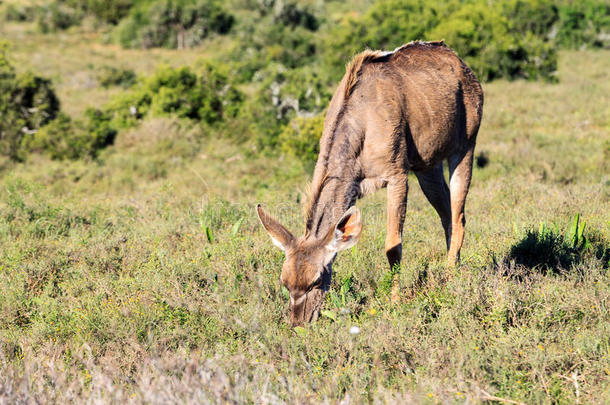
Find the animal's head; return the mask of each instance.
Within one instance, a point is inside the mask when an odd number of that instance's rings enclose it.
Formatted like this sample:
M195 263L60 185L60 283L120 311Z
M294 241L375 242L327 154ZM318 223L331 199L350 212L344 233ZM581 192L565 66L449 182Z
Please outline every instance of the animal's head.
M352 247L359 239L362 229L361 219L359 210L354 206L348 209L338 222L331 227L325 236L318 238L308 235L296 239L286 228L268 214L258 204L257 209L258 216L263 226L272 239L273 244L285 252L285 261L282 268L280 279L283 285L288 289L290 296L290 322L294 326L313 321L317 318L327 290L330 284L332 263L337 253L342 250Z

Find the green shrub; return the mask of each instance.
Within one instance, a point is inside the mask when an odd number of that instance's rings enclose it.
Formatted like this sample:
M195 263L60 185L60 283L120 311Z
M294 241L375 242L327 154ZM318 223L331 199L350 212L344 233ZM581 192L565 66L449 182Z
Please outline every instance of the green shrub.
M37 19L39 30L44 33L67 29L72 26L80 24L82 17L76 9L58 2L54 2L41 7L38 10L38 17Z
M278 142L280 145L280 150L285 153L300 160L311 169L315 164L319 151L319 141L323 131L325 114L320 114L311 118L297 117L291 121L289 125L285 126L283 131L279 136Z
M576 214L573 218L564 235L561 234L558 225L551 227L546 224L541 222L538 230L528 230L524 238L512 247L509 253L508 260L513 260L518 264L533 268L536 267L546 270L556 271L559 269L567 269L573 264L581 261L585 252L593 250L593 246L585 235L586 223L580 221L580 215Z
M142 0L58 0L58 2L63 3L85 14L93 15L97 19L106 23L112 24L116 24L129 13L132 7L138 3L142 3Z
M98 76L98 80L103 87L119 86L125 88L133 86L136 82L136 75L134 71L130 69L123 69L112 67L107 66L102 68Z
M24 140L24 149L30 152L44 153L53 159L76 159L88 156L95 157L100 150L112 144L118 132L110 126L110 117L99 110L91 108L86 110L84 120L73 121L66 114L60 113L58 117Z
M555 1L543 0L509 0L502 2L501 9L502 15L508 20L508 24L511 32L530 32L543 38L547 37L549 33L557 22L559 18L558 11Z
M23 158L21 149L23 137L37 130L55 117L59 110L59 101L55 94L50 80L36 76L29 72L21 74L16 74L8 58L8 44L0 42L0 153L13 159Z
M35 21L37 13L37 8L31 5L10 3L6 5L3 14L3 19L7 21L24 22Z
M446 12L442 6L446 6L447 1L443 0L431 3L421 0L382 0L373 4L364 15L356 17L348 16L331 28L329 34L324 38L325 60L335 77L340 77L344 72L344 66L350 60L352 56L366 48L379 49L392 49L412 40L426 38L425 33L435 27Z
M327 90L328 86L327 82L315 71L308 68L287 70L281 66L274 66L264 81L263 88L264 99L273 107L277 118L286 122L294 116L304 115L309 116L316 114L326 107L330 99L330 94Z
M244 82L252 80L255 74L273 63L278 63L290 69L304 67L318 62L318 35L315 31L319 28L321 21L315 13L312 7L305 6L293 1L277 1L271 0L255 2L255 7L259 13L251 13L247 17L241 18L235 32L236 39L234 47L225 55L225 60L235 66L234 74L237 80Z
M54 118L59 110L60 106L59 101L55 93L50 80L37 76L30 72L26 72L16 76L16 85L12 92L13 103L19 106L23 117L25 121L27 130L35 130Z
M328 90L328 79L309 68L287 70L281 65L272 65L267 69L258 73L254 81L261 82L260 86L254 97L246 103L242 117L251 123L250 128L255 137L256 144L262 149L275 149L278 145L278 137L288 123L295 117L311 117L321 112L327 105L331 96Z
M150 3L150 0L56 0L41 6L11 6L7 12L7 17L15 20L22 21L31 20L37 17L41 31L46 32L65 29L75 25L79 25L85 16L92 16L99 22L115 25L119 23L129 13L132 8L138 4Z
M119 127L126 127L134 125L140 118L149 114L156 116L163 116L174 115L179 117L202 121L208 124L214 124L226 118L235 117L239 111L242 100L242 94L228 83L227 77L216 68L206 63L196 73L188 67L174 68L169 67L161 68L130 91L119 95L108 104L104 109L112 118L113 122Z
M428 38L443 38L469 65L481 80L487 81L502 77L536 79L540 78L551 79L557 65L557 58L556 49L550 44L530 31L518 32L511 32L511 26L508 19L502 15L500 9L491 7L481 2L463 6L450 15L429 32Z
M559 18L558 27L556 35L556 41L562 45L571 48L576 48L584 46L597 47L610 47L610 2L602 0L560 0L558 8Z
M481 80L489 80L500 77L514 78L521 77L532 79L541 78L552 79L557 59L555 46L546 40L546 34L557 17L553 7L548 2L533 0L521 0L490 3L480 0L463 1L441 0L431 4L422 0L383 0L374 4L362 17L348 18L331 31L326 41L326 60L336 77L343 73L343 65L352 55L366 47L377 49L392 49L414 39L435 40L442 39L462 57L475 71Z
M312 31L318 30L320 24L317 17L309 7L300 5L295 1L274 1L273 4L274 11L273 15L275 22L286 26L295 27L300 26Z
M118 28L118 39L121 45L128 48L146 48L161 47L182 49L195 46L212 33L224 34L229 32L234 22L234 17L224 10L218 0L165 0L156 2L145 3L132 9L128 17L123 20Z
M313 64L317 61L317 53L316 38L312 32L302 27L292 27L279 24L267 24L267 19L256 23L249 29L245 29L238 35L238 39L233 49L227 53L225 61L235 66L234 74L237 80L243 82L252 81L256 73L266 68L271 64L280 64L290 69L298 68Z
M41 129L24 140L24 148L29 152L47 153L50 157L58 159L65 158L75 158L79 156L82 148L82 142L80 137L75 136L75 129L70 117L63 113L60 113L57 118Z

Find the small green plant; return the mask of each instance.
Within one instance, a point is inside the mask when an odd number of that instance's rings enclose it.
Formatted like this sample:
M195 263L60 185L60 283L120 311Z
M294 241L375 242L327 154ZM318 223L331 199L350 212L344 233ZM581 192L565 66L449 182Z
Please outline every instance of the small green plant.
M346 311L351 298L352 292L351 293L353 279L352 278L352 274L348 276L339 281L339 287L338 291L331 289L328 294L328 299L334 308L340 311Z
M556 271L569 268L571 264L581 261L584 253L592 247L584 234L586 223L580 221L580 215L576 214L573 218L564 235L560 232L559 225L555 224L551 226L543 222L540 223L538 230L528 230L524 238L511 248L509 255L509 259L515 261L515 263L534 268L537 267L545 270Z
M244 220L244 217L242 217L232 226L231 231L231 238L234 239L238 234L240 228Z
M587 249L591 247L590 243L584 235L584 233L586 226L586 222L580 222L580 214L576 214L573 218L570 225L567 230L565 237L565 241L571 249L576 250L583 250Z
M396 279L397 282L397 276L400 272L401 268L400 269L400 264L396 264L396 265L392 267L390 271L384 273L381 279L378 283L377 288L378 295L389 296L392 290L393 285Z

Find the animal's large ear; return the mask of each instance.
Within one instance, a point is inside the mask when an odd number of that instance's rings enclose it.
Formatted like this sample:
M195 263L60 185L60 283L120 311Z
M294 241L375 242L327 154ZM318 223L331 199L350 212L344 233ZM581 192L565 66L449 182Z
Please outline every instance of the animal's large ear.
M355 245L359 239L362 231L362 225L360 212L355 206L351 206L345 213L332 230L328 233L326 248L329 250L336 252L347 249Z
M263 210L259 203L256 207L258 216L263 226L267 232L270 236L274 245L275 245L284 251L293 243L294 239L293 235L283 226Z

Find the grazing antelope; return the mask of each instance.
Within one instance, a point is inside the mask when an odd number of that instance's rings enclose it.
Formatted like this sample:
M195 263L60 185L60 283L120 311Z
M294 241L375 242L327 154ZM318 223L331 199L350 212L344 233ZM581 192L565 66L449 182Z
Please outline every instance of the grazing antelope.
M414 172L425 195L440 217L444 229L450 266L457 263L464 236L464 205L470 182L476 137L482 117L483 97L482 89L472 70L442 42L425 42L415 41L398 48L392 52L366 51L356 55L346 68L346 72L331 100L320 142L320 152L314 172L311 194L305 210L305 234L297 239L258 205L257 212L261 222L274 244L283 250L286 256L281 275L281 282L289 289L291 324L296 325L316 319L331 279L331 267L337 253L354 245L359 239L362 229L360 212L354 205L357 199L382 187L387 187L387 228L385 251L391 268L400 264L402 249L402 233L407 201L407 173ZM448 188L443 175L443 160L448 160L450 179Z

